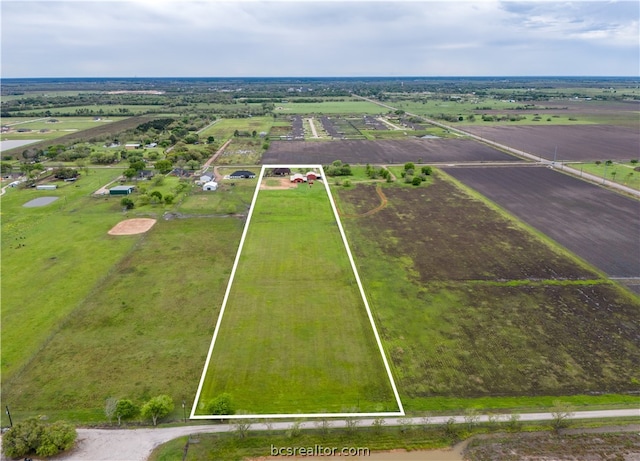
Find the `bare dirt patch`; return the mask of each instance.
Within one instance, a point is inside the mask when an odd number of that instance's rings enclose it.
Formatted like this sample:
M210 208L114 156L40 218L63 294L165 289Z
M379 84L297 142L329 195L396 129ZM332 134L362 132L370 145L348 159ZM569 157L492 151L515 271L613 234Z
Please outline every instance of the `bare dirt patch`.
M110 230L108 232L109 235L131 235L143 233L148 231L156 223L156 219L146 218L135 218L122 221L115 226Z
M288 178L264 178L260 186L260 190L281 190L292 189L297 188L298 184L293 182Z

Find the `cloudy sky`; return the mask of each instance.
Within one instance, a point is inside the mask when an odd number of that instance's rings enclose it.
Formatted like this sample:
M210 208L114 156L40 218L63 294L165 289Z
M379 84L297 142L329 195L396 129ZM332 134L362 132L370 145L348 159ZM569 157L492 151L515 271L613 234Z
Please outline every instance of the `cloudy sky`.
M61 1L1 0L1 74L2 78L23 77L101 77L356 76L537 76L545 75L638 76L640 71L639 19L640 4L637 0L601 1L509 1L487 0L461 1L366 1L356 0L294 1L212 0L195 2L174 0L102 1L72 0Z

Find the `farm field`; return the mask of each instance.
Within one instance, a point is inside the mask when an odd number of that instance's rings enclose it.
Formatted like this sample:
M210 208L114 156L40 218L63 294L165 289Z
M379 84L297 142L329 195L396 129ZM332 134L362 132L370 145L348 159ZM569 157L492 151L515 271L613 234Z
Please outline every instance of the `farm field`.
M311 114L325 115L334 114L383 114L389 111L387 109L372 103L358 99L344 97L342 101L326 100L322 102L282 102L276 103L275 113L279 116L289 114L302 114L300 115Z
M417 188L383 187L388 205L376 213L364 217L363 213L381 204L372 187L363 185L338 191L341 213L361 217L345 217L343 221L373 310L395 371L402 400L407 411L431 409L439 397L476 398L483 396L496 397L562 395L596 392L627 392L637 390L637 371L640 360L640 346L635 339L640 331L637 313L640 301L561 249L537 237L520 224L487 206L438 174L431 185Z
M209 136L213 136L218 140L225 140L233 137L235 131L244 132L248 133L250 135L254 130L258 133L263 132L269 132L270 128L273 123L273 117L252 117L250 118L224 119L219 119L211 126L200 133L200 137L205 139Z
M395 412L399 410L375 337L324 187L320 184L313 188L303 184L297 188L282 190L263 190L258 194L218 331L193 415L208 415L207 403L223 393L230 393L239 410L251 414L283 414Z
M637 125L636 128L607 125L581 126L516 126L485 127L471 126L464 126L464 130L487 139L530 153L548 160L554 160L555 149L557 148L557 161L581 161L610 160L627 161L638 157L640 150L640 136Z
M264 153L261 163L266 164L309 163L329 164L335 160L340 160L346 163L375 164L383 164L413 162L422 163L445 162L484 162L488 161L517 162L522 160L482 144L473 141L462 139L408 139L400 141L390 140L371 141L345 140L322 143L314 142L279 141L270 143L270 148Z
M3 402L10 405L15 419L34 414L60 415L79 420L104 420L104 402L108 397L129 398L138 404L155 395L169 394L177 401L184 399L191 405L227 282L242 227L241 219L203 216L158 221L148 233L130 236L109 237L111 255L100 279L92 280L85 276L84 284L92 294L71 305L72 310L60 324L42 332L47 334L46 346L24 361L20 372L10 377L3 374ZM115 251L113 243L129 246L127 251ZM95 258L96 252L86 251L88 257ZM124 216L115 213L110 216L119 220ZM57 278L64 279L66 274L60 271ZM20 344L23 340L13 338L14 343ZM32 334L23 329L23 337ZM75 286L68 286L69 291L76 291ZM10 339L3 334L3 344ZM107 227L100 232L106 237ZM215 238L201 238L210 234Z
M511 213L576 254L611 277L628 278L640 278L640 245L638 239L640 232L640 205L638 201L547 168L472 168L456 167L444 169L447 173L490 199Z

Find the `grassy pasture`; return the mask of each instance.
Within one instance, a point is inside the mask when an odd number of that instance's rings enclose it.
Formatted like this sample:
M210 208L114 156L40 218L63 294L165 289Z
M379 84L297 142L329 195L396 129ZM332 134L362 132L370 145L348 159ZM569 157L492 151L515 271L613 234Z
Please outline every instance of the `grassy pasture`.
M128 250L115 253L110 259L111 268L96 283L83 282L93 292L76 304L42 350L33 356L21 373L10 379L3 375L3 401L11 406L14 419L34 412L61 415L82 420L99 415L107 397L130 398L139 404L156 394L167 393L178 403L185 397L189 406L201 371L235 252L235 244L240 236L243 222L234 218L217 218L195 217L191 219L160 220L146 235L110 237L113 241L128 245Z
M283 103L277 103L274 112L279 116L283 115L302 114L323 114L327 115L332 114L383 114L388 112L388 109L372 103L358 99L353 98L344 98L344 101L328 101L309 103L295 103L291 102Z
M294 190L262 190L258 196L200 397L200 405L225 392L232 394L238 408L253 414L397 411L397 405L359 292L324 188L303 185ZM195 414L208 414L200 406Z
M442 397L491 397L492 406L503 406L501 399L511 396L573 395L594 392L624 392L637 390L640 349L634 339L640 328L637 321L638 300L561 251L536 238L510 218L506 218L438 176L430 186L421 188L383 187L388 203L386 208L370 216L343 220L364 284L397 376L406 410L433 410ZM362 186L339 190L340 209L347 214L360 214L381 204L374 192ZM608 306L605 313L598 305Z
M255 131L259 133L264 131L268 133L273 123L273 117L250 117L248 118L242 118L220 119L201 133L199 135L201 139L205 139L209 136L214 136L216 140L225 140L233 137L235 130L251 133Z
M67 117L60 119L54 123L49 123L45 122L52 117L41 120L39 119L16 118L7 118L5 123L11 125L14 130L25 128L33 131L19 133L15 131L2 134L2 140L13 140L37 138L40 139L54 139L75 132L84 130L124 119L124 117L109 117L99 121L94 121L92 117Z
M605 159L602 163L598 165L592 162L586 163L570 163L568 166L606 179L632 188L640 191L640 171L634 171L634 168L638 167L638 163L634 164L627 162L615 162L611 165L607 166L604 163Z
M104 184L115 178L117 174L107 169L97 169L74 183L58 182L59 187L56 191L17 190L11 189L1 198L2 210L2 369L3 381L12 377L43 344L56 328L91 291L92 287L107 274L113 264L133 246L133 239L114 239L105 233L122 218L112 200L90 198L90 194ZM21 206L35 197L56 196L58 200L44 207L28 208Z
M122 115L126 116L139 115L150 113L156 113L169 111L174 109L163 105L141 105L129 104L109 105L92 104L88 105L84 105L65 107L55 107L49 110L53 117L64 116L71 116L78 115L78 111L87 111L96 116L105 116L101 113L107 114L118 113L119 115L121 110L127 110ZM43 112L43 109L20 110L20 114L39 114Z

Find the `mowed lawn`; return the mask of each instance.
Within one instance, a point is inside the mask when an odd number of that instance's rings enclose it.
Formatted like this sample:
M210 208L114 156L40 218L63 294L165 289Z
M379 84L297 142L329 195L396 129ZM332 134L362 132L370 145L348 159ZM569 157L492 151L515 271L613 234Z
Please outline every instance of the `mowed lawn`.
M223 392L230 393L237 409L252 414L284 414L391 411L399 411L379 349L324 187L320 183L314 187L303 186L289 190L264 190L259 193L202 389L196 415L206 415L206 403Z

